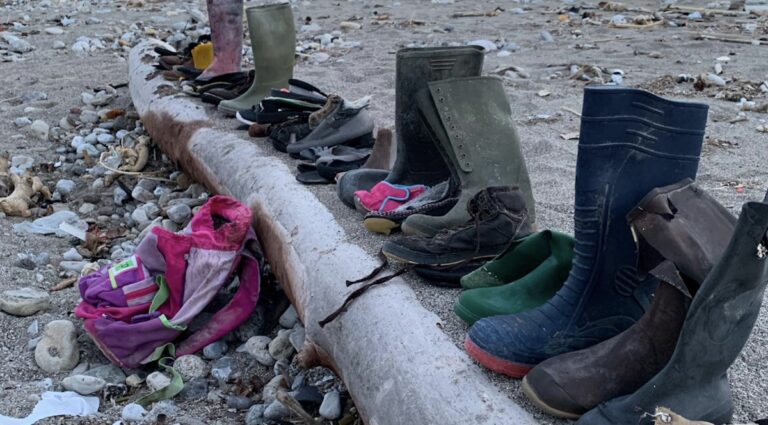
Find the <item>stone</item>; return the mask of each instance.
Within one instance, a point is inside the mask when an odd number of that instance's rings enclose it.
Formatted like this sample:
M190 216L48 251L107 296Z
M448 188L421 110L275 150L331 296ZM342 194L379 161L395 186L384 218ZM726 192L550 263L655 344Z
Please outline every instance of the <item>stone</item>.
M256 404L251 406L247 413L245 417L245 425L261 425L265 423L264 417L264 413L268 405L262 404Z
M169 219L176 223L181 225L187 222L191 218L192 214L191 208L187 205L182 203L171 206L166 212Z
M79 253L76 248L71 248L65 252L62 256L62 259L66 261L81 261L84 259L83 258Z
M174 361L173 366L179 373L185 382L197 378L202 378L207 376L209 369L208 364L202 359L196 355L185 355L178 358Z
M64 33L64 30L60 28L56 27L49 27L44 30L47 34L56 35L60 35Z
M44 121L40 120L36 120L31 124L30 128L36 137L42 140L48 140L49 132L50 128L48 124Z
M219 340L212 343L204 347L203 352L203 356L207 359L211 360L215 360L221 358L226 352L228 348L227 344L223 340Z
M331 391L324 395L323 401L319 409L319 414L324 418L331 420L336 420L341 416L342 410L340 395L339 391Z
M298 352L303 348L305 341L306 337L306 333L305 329L301 324L297 324L292 331L289 337L290 342L294 349Z
M86 202L81 205L81 206L78 211L79 213L84 215L92 213L96 208L96 205Z
M711 84L722 87L726 86L726 82L724 79L719 76L712 73L707 73L706 78L707 81Z
M281 386L283 379L282 375L277 375L270 380L262 389L262 402L266 404L270 404L276 400L277 395L278 391Z
M32 157L25 155L15 155L11 157L11 163L10 172L18 174L23 174L27 170L31 168L34 164L34 160Z
M62 379L62 386L67 390L75 392L82 395L88 395L100 392L106 385L106 380L97 377L84 375L75 375Z
M148 375L146 380L148 386L152 391L156 391L160 390L169 386L171 382L170 378L164 374L158 371L155 371Z
M316 53L312 53L309 57L310 62L316 64L323 63L329 60L330 59L330 55L324 52L314 52Z
M28 42L7 32L0 32L0 38L3 38L8 45L8 49L13 52L20 53L26 53L34 50L34 46Z
M210 391L206 397L206 400L212 403L220 403L225 399L225 395L224 394L221 390L217 389L214 389Z
M121 414L121 418L125 421L130 422L139 422L144 420L148 413L146 409L139 405L134 403L130 403L124 407Z
M78 364L79 358L76 329L73 323L67 320L57 320L48 323L45 327L42 338L35 348L35 360L38 366L47 373L56 373L74 368Z
M64 270L73 272L77 273L81 273L83 269L88 263L87 261L63 261L59 263L59 267Z
M288 360L295 351L289 340L291 330L280 330L277 335L270 343L268 348L270 355L277 360Z
M98 122L100 118L97 112L92 110L83 110L80 115L79 119L84 123L89 124L94 124Z
M102 134L97 135L97 140L99 143L106 144L110 144L114 142L115 138L112 134L106 133Z
M65 49L67 44L60 40L55 40L52 46L54 50L55 49L58 50Z
M554 38L550 32L546 31L542 31L539 35L541 41L546 43L550 43L554 42Z
M224 356L214 361L211 367L211 375L218 380L226 382L230 377L232 373L233 369L233 364L234 362L232 358L227 356Z
M124 203L126 202L129 197L128 193L123 190L122 188L118 187L117 186L114 190L113 195L113 200L115 204L115 205L120 206Z
M86 152L90 157L94 158L98 158L101 152L93 145L89 143L84 143L76 149L76 154L78 158L84 158Z
M142 187L137 185L131 192L131 196L136 200L143 203L147 203L156 199L153 193Z
M19 117L14 120L14 125L18 127L23 127L28 126L32 124L32 121L27 117Z
M206 398L208 393L208 383L206 377L197 377L190 380L184 380L184 388L179 395L182 399L187 400L201 400Z
M82 375L94 377L102 379L107 383L112 384L124 384L126 381L126 376L121 368L113 364L106 364L104 365L96 366L85 372Z
M489 40L481 39L477 40L476 40L468 42L467 45L472 46L478 46L482 47L484 52L490 52L495 51L498 49L495 43Z
M294 327L299 320L297 311L292 304L290 307L283 312L279 319L279 323L283 328L290 329Z
M270 338L265 336L255 336L250 338L249 338L247 342L236 351L241 352L246 352L255 358L257 362L265 366L273 366L276 360L272 357L267 348L270 342Z
M279 401L275 400L265 409L264 413L264 417L267 419L278 420L286 417L291 414L291 410L289 409Z
M226 403L228 407L238 410L245 410L251 408L249 407L255 403L250 398L238 396L231 395L227 396Z
M131 387L137 387L141 385L144 381L142 377L137 374L133 374L129 376L128 376L125 381L126 385L130 386Z
M50 305L50 298L48 293L30 288L22 288L3 291L0 295L0 310L12 315L19 316L29 316L41 311L48 309Z
M74 181L67 179L61 179L56 183L55 190L61 194L65 196L69 195L74 191L76 187L76 183Z

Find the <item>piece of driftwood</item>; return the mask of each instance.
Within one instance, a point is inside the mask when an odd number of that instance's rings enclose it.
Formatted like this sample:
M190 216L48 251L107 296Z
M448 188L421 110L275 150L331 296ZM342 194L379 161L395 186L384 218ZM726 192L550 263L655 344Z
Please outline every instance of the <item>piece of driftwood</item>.
M742 37L735 35L729 34L707 33L698 33L694 35L698 39L709 40L713 40L726 42L730 42L742 44L763 45L768 45L768 41L764 40Z
M161 78L146 78L153 74L153 48L164 43L144 40L132 50L129 58L130 90L133 102L154 142L187 173L216 193L233 196L253 208L255 228L274 271L293 303L306 328L306 345L299 358L305 366L324 365L333 369L345 383L364 421L370 425L421 424L460 425L524 425L536 423L530 415L498 390L469 358L442 332L440 318L422 307L411 288L400 277L371 289L353 302L343 314L323 328L317 323L340 306L355 287L347 287L345 282L365 275L379 264L377 260L351 241L333 215L308 189L297 182L286 164L265 154L256 144L214 127L208 116L217 112L183 95L169 95L169 83Z

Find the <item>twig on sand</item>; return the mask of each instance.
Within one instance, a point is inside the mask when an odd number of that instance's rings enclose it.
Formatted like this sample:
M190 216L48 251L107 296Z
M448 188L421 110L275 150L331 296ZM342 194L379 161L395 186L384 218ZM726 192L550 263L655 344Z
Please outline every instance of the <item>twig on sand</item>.
M497 6L494 10L486 12L474 11L476 12L460 12L452 14L451 18L477 17L494 17L499 15L505 10Z
M580 118L582 117L581 113L577 112L577 111L567 107L562 107L561 109L565 111L569 112Z
M731 10L717 9L711 9L698 7L682 6L672 5L668 5L661 11L671 11L688 12L686 13L695 12L699 12L703 14L719 14L725 16L740 16L748 14L745 12Z
M642 29L654 27L658 26L664 23L664 20L656 21L644 24L638 24L628 23L624 24L618 23L620 24L610 23L610 27L621 29Z
M51 287L49 291L53 292L62 290L68 288L72 286L77 282L78 278L74 277L63 280L57 284L52 287Z
M714 40L718 41L738 43L742 44L761 45L768 45L768 41L758 39L754 39L736 36L736 35L714 33L710 34L700 33L695 34L695 38L699 39L708 40Z

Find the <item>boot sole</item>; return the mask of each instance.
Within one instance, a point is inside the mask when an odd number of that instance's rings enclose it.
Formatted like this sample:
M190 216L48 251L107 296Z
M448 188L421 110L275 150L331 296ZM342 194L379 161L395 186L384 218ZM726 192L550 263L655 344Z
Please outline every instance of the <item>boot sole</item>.
M483 366L495 372L517 379L523 378L536 365L531 365L512 362L495 356L478 347L468 336L465 339L465 348L470 356Z
M394 222L390 220L382 218L368 218L364 220L364 225L366 229L372 232L389 235L395 230L400 227L399 223Z
M564 411L551 407L541 400L527 381L527 376L523 377L521 386L524 393L533 404L541 410L550 415L561 418L570 419L577 419L583 415Z
M458 302L454 304L453 310L455 314L470 326L483 317L476 315L462 305Z

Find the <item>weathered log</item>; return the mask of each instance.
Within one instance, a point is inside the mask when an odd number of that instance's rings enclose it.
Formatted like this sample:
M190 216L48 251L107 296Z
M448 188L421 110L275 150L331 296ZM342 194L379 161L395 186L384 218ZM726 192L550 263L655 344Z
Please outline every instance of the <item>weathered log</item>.
M300 185L283 162L265 155L256 144L215 128L208 115L211 110L182 95L169 94L170 83L155 77L153 48L163 43L145 40L132 50L129 61L130 91L134 104L154 142L189 174L215 192L233 196L253 208L256 230L275 273L291 299L306 327L307 344L301 359L304 364L321 364L331 368L343 379L365 422L371 425L404 424L534 424L531 416L497 389L470 360L440 329L440 318L422 307L411 288L399 278L372 289L356 300L345 313L322 329L317 323L339 306L354 288L347 288L344 281L362 277L377 265L377 260L349 240L331 212L306 188Z

